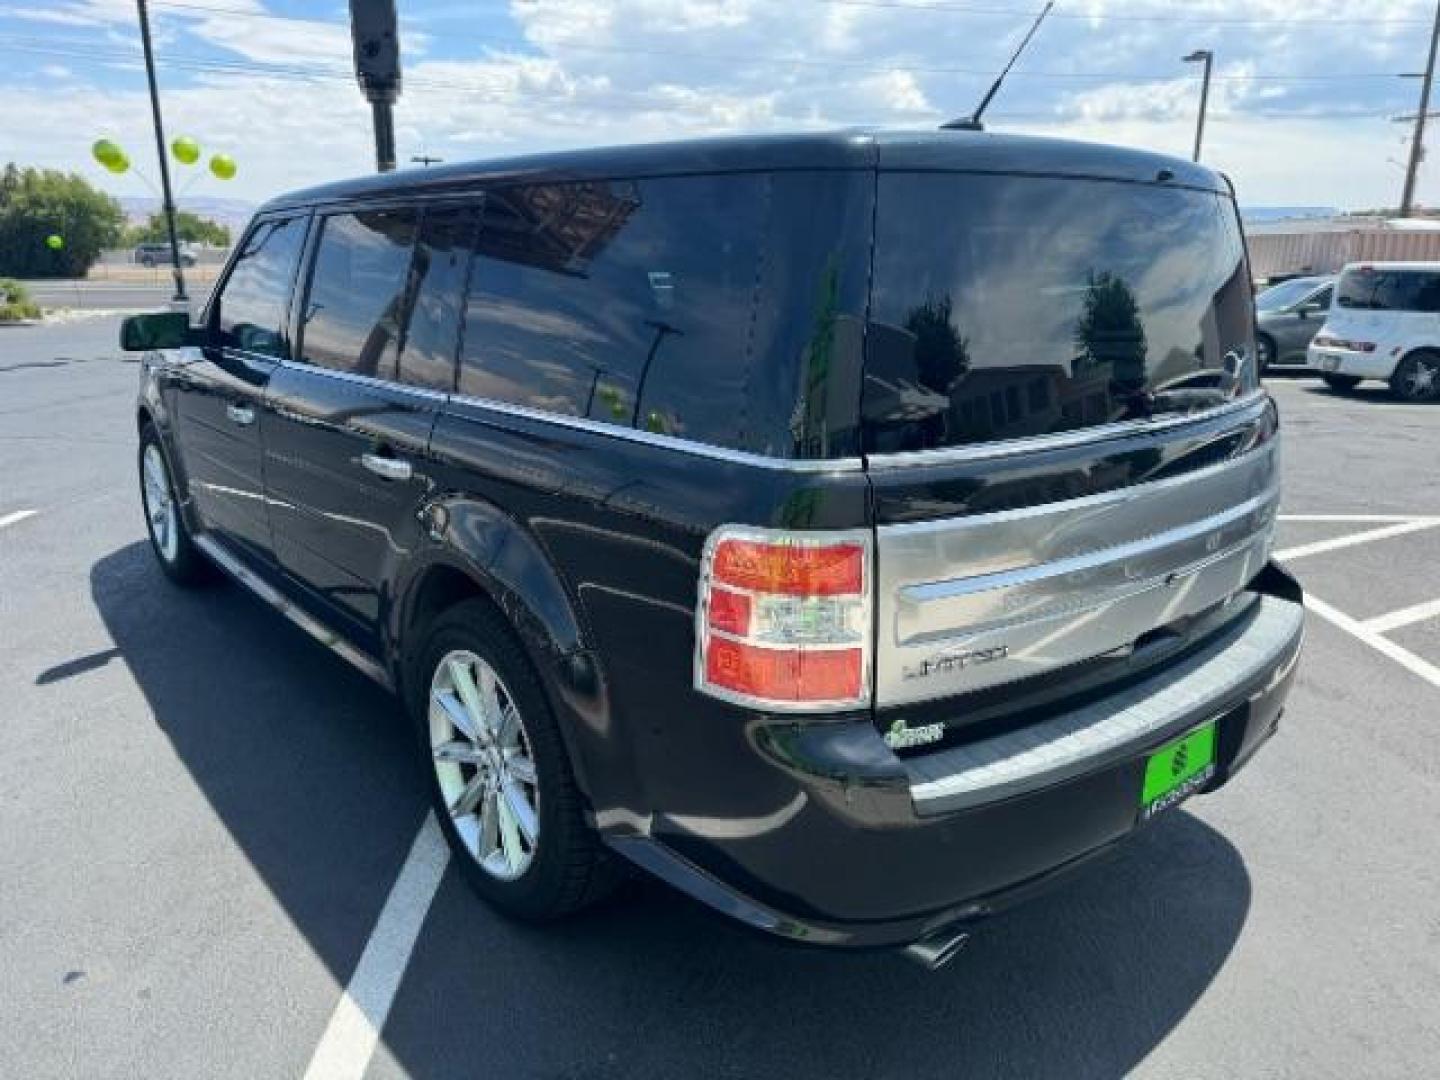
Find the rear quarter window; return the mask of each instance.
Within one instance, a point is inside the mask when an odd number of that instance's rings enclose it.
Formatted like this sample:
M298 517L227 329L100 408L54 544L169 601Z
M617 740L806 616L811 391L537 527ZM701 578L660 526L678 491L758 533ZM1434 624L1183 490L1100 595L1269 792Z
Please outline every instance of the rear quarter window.
M751 173L566 184L517 185L487 190L464 319L459 393L735 449L786 457L825 457L853 453L856 446L869 187L863 174L778 174Z

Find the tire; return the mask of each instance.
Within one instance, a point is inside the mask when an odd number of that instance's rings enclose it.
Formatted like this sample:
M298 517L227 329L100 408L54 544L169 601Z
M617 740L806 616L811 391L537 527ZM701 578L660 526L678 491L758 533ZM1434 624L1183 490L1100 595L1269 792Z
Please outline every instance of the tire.
M1428 402L1440 400L1440 353L1422 350L1406 355L1397 366L1389 381L1390 393L1397 399L1408 402Z
M209 564L194 544L179 508L168 458L154 427L148 424L142 429L137 459L141 502L151 549L166 576L174 583L187 587L201 584L211 577Z
M508 626L485 601L471 599L444 612L428 627L409 695L418 755L434 810L452 853L473 890L502 912L527 921L548 921L570 914L606 896L620 877L618 868L584 818L583 803L557 723L534 670ZM487 671L495 680L487 696ZM447 756L439 759L436 747L446 747ZM454 811L463 801L470 810Z
M1354 390L1361 381L1360 377L1330 373L1322 374L1323 381L1333 391L1341 393L1347 393Z
M1258 374L1262 377L1266 375L1275 360L1276 350L1275 342L1267 335L1261 334L1256 336L1257 362Z

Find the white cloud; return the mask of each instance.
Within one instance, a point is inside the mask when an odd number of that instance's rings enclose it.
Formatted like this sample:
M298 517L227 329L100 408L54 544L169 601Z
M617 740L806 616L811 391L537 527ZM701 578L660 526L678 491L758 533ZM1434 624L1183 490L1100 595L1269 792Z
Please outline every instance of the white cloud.
M928 126L971 109L1027 25L1025 18L949 11L907 11L800 0L510 0L510 14L524 44L476 18L468 2L446 11L434 0L413 0L402 24L406 86L396 113L401 159L422 151L454 159L556 147L726 132L873 124ZM1060 12L1122 19L1055 19L1045 26L991 110L992 125L1188 153L1198 96L1198 69L1178 58L1198 46L1217 52L1205 157L1234 176L1246 202L1357 204L1393 201L1399 177L1384 158L1404 154L1395 142L1404 132L1384 117L1412 107L1416 86L1393 78L1290 81L1273 77L1412 70L1424 63L1424 23L1433 14L1428 0L1387 0L1378 13L1341 0L1116 0L1070 0ZM230 188L208 180L206 189L255 197L371 167L370 114L350 76L350 44L342 3L330 4L325 19L273 19L262 0L185 0L206 10L155 8L168 126L236 155L242 174ZM89 142L101 133L124 139L142 168L148 134L143 82L127 74L120 90L86 86L91 70L65 88L10 80L0 159L70 147L81 168ZM95 43L136 56L133 0L65 0L42 7L0 11L0 30L32 23L67 41L87 26ZM233 61L308 70L312 79L194 72L177 61L218 55ZM1352 20L1258 27L1245 22L1265 19ZM1440 202L1440 189L1426 177L1421 192Z

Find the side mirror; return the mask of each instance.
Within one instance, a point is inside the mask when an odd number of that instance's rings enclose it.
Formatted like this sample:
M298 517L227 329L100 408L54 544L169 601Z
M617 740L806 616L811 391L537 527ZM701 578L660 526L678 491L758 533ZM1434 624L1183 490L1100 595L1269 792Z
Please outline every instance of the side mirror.
M120 335L120 347L126 351L147 351L182 347L201 343L202 332L191 328L189 312L181 311L169 311L133 315L122 320Z
M1314 303L1307 303L1300 306L1297 310L1298 316L1302 319L1306 319L1313 315L1317 315L1321 313L1325 310L1320 304Z

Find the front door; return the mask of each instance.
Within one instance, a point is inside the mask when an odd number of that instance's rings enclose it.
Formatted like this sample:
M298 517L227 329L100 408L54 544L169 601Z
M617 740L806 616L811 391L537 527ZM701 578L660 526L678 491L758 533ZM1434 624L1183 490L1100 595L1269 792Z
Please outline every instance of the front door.
M280 366L271 377L264 416L267 490L279 563L353 640L376 655L382 655L381 631L389 611L394 571L420 539L419 511L433 487L427 447L435 419L453 385L459 302L468 265L473 214L465 207L432 209L423 216L418 208L400 207L332 214L318 220L307 290L303 294L297 359Z
M251 227L226 278L207 311L208 340L204 348L187 350L186 359L169 370L169 380L177 434L177 457L201 529L226 543L236 554L263 565L272 559L270 527L264 497L260 416L268 380L287 351L286 327L289 297L305 236L305 215L261 219Z

